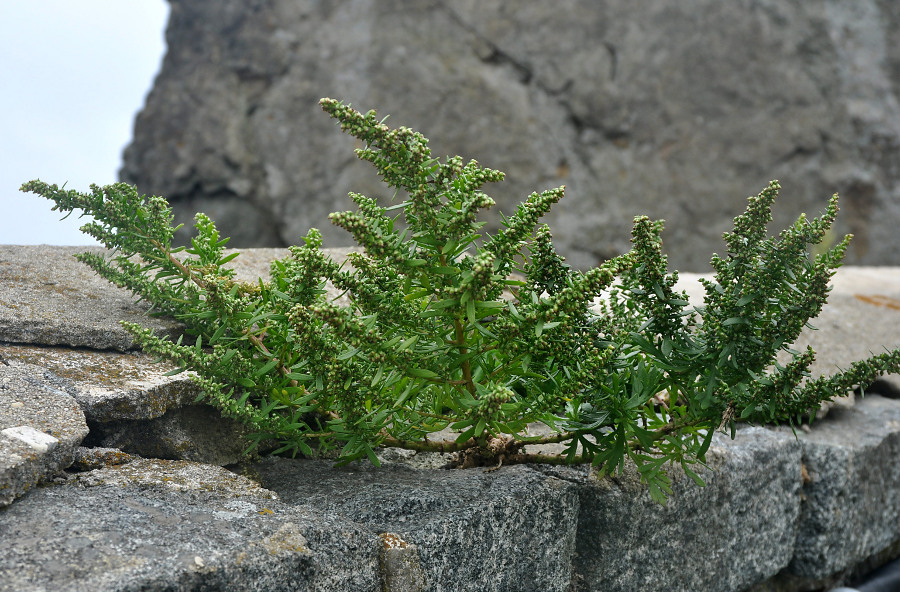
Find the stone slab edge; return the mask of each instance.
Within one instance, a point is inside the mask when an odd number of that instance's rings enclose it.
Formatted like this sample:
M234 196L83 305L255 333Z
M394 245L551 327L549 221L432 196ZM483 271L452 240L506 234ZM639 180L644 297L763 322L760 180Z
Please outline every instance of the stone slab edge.
M25 364L8 363L0 365L0 508L8 505L37 484L69 466L73 462L75 450L87 435L88 430L83 413L75 400L57 387L42 368Z

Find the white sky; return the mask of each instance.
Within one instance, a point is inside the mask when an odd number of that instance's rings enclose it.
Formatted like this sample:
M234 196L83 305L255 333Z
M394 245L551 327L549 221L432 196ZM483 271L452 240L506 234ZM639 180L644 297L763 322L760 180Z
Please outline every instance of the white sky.
M77 228L87 220L73 214L63 222L59 212L52 212L50 200L17 191L22 183L36 178L86 192L91 183L102 185L116 182L123 150L131 139L134 116L141 109L165 52L164 33L169 7L165 0L3 0L0 4L0 146L0 244L37 244L78 245L95 244Z

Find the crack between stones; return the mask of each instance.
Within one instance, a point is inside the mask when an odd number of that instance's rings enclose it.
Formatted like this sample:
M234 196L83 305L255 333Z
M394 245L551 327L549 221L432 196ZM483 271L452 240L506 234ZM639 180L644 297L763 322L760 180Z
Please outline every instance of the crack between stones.
M445 3L436 2L434 8L443 12L464 31L471 35L489 50L487 56L482 57L474 51L479 60L483 63L497 67L505 67L515 72L520 83L534 88L546 97L562 111L562 118L567 124L567 133L579 139L588 129L595 129L582 120L563 99L572 87L575 81L569 80L558 89L554 90L541 83L532 70L522 62L503 50L495 43L480 33L472 26L456 11ZM596 177L597 173L583 149L579 149L580 143L576 142L572 156L580 162L582 167ZM617 49L610 43L603 43L612 60L610 76L615 79L618 67ZM600 134L611 141L616 141L620 136L610 137L616 133L610 130L600 129Z
M503 50L495 43L480 33L463 19L459 14L446 4L438 2L434 7L441 10L462 29L484 44L490 51L486 57L482 57L476 53L479 60L483 63L500 67L507 66L518 74L517 78L524 85L533 86L549 97L554 98L565 94L566 90L572 85L571 81L567 82L560 90L553 90L547 87L536 78L533 71L524 63ZM569 110L557 100L556 102L569 114Z

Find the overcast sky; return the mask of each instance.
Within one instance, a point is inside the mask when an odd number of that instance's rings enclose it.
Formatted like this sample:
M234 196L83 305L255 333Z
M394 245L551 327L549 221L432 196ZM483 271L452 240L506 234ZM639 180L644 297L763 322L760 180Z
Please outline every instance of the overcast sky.
M49 200L17 191L21 183L36 178L86 192L91 182L102 185L116 182L123 149L130 141L134 117L142 107L165 53L164 32L169 6L164 0L34 0L0 2L0 71L3 75L0 111L0 244L36 244L79 245L92 244L92 240L77 229L86 219L78 220L74 214L62 222L60 212L51 212Z

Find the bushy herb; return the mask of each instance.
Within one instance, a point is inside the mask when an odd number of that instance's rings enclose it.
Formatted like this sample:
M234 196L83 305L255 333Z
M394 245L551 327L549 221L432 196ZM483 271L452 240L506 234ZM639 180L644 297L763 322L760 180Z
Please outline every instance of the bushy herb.
M603 473L620 470L628 458L635 463L655 499L663 501L671 486L663 465L676 462L701 485L691 465L703 461L714 431L742 419L755 422L795 421L827 400L884 373L900 371L900 352L894 351L852 365L848 371L816 380L806 379L813 351L795 352L788 347L826 302L829 279L840 263L850 237L811 259L806 249L821 242L838 213L836 195L820 219L801 218L777 237L767 238L766 227L779 186L775 181L753 199L726 236L727 256L712 258L716 279L705 282L705 305L692 309L685 294L674 291L677 274L669 274L661 246L662 223L639 217L633 221L633 250L586 272L570 269L554 250L549 228L538 221L563 195L564 187L530 195L493 235L482 236L477 214L495 203L481 188L504 175L458 157L435 159L422 135L407 128L390 129L373 111L363 114L335 100L322 99L321 106L366 147L356 150L404 200L386 209L367 196L351 194L357 210L332 214L331 221L351 233L362 249L341 266L321 251L321 234L314 228L286 259L272 262L270 281L236 282L213 221L197 213L191 247L172 247L172 212L163 198L140 196L132 186L117 184L81 193L32 180L21 188L53 200L60 211L80 209L97 219L82 229L112 250L112 255L83 254L78 257L109 280L134 292L159 312L182 320L193 343L172 342L138 325L123 323L143 348L194 372L207 400L228 416L249 422L258 432L256 438L280 442L279 453L306 454L339 447L339 464L367 457L377 465L377 446L457 453L457 465L466 466L521 462L592 463ZM564 443L562 455L526 452L526 445ZM329 283L348 296L349 306L325 296ZM551 428L545 435L529 435L532 423ZM433 436L449 428L459 434L447 440ZM786 350L792 361L780 366L775 356Z

